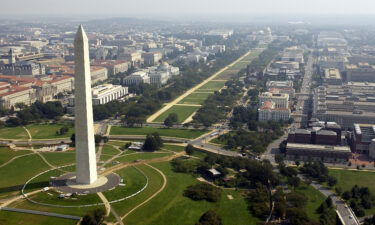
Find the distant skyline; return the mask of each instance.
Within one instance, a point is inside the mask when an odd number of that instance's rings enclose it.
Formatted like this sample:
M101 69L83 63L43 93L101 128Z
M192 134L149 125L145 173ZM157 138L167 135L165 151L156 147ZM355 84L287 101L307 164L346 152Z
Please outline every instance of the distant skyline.
M150 18L160 16L164 18L169 17L173 17L177 18L183 15L193 15L209 17L210 16L214 17L220 15L233 15L238 14L245 15L249 14L253 15L270 14L286 14L284 15L296 14L302 16L307 14L311 15L326 14L324 15L341 14L364 14L375 15L375 0L232 0L228 1L224 0L188 0L184 1L178 0L107 0L58 0L14 0L10 1L0 0L0 13L2 17L7 16L64 16L71 15L83 17L117 16L126 17L133 17Z

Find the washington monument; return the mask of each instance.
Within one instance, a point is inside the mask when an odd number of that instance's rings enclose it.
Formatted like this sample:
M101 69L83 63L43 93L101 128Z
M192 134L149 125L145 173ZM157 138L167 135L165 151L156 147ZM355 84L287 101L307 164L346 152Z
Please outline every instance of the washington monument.
M80 25L76 34L74 42L75 62L75 135L76 157L76 183L81 184L91 184L97 180L96 156L95 147L92 104L91 81L89 57L88 39L82 26Z

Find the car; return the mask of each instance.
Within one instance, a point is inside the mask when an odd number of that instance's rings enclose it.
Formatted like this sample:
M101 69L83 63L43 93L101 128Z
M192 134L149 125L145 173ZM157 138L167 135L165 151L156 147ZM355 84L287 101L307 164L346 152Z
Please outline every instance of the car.
M349 219L353 219L353 216L351 215L349 215Z

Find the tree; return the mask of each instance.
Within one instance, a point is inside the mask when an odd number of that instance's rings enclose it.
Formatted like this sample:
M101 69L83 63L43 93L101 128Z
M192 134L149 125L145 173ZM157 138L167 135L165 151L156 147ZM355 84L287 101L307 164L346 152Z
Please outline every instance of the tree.
M143 148L143 150L148 151L154 151L158 150L158 146L157 142L153 136L151 135L147 135L147 136L144 143Z
M286 199L288 203L294 207L298 208L302 208L306 206L308 200L306 196L298 192L292 191L294 192L291 192L286 195Z
M216 202L220 200L221 194L221 189L213 186L211 184L203 183L197 183L199 184L192 185L188 187L187 188L184 192L184 196L188 197L193 200L197 201L202 200L206 200L210 202Z
M299 208L288 208L286 212L286 216L289 220L291 225L309 225L310 223L310 221L306 213L303 209Z
M279 149L281 153L285 153L286 151L287 141L285 140L283 141L279 144Z
M104 209L100 208L96 209L93 212L86 214L83 218L81 222L81 225L102 225L104 220L105 214L105 213Z
M300 179L298 177L294 176L295 177L288 177L287 182L295 188L299 186L300 184Z
M164 121L164 125L168 127L172 127L174 125L178 122L178 115L175 113L170 113Z
M196 223L196 225L221 225L223 224L221 218L215 211L211 210L210 210L206 212L200 217L199 222Z
M71 142L71 145L74 146L75 146L75 133L73 133L70 138Z
M14 127L22 125L22 120L20 118L14 117L10 117L6 122L6 124L7 126Z
M195 148L190 144L189 144L185 147L185 151L187 155L192 155Z
M344 193L343 191L342 197L343 199L348 200L352 197L351 193L349 191L345 191Z
M283 163L284 159L284 156L281 154L277 154L276 153L275 158L276 163L280 164Z
M147 135L143 146L143 150L146 151L155 151L159 149L163 146L163 142L158 133L152 133L154 134L149 134Z
M328 176L328 180L326 181L328 181L328 185L331 187L335 186L337 183L337 179L336 178L332 176Z

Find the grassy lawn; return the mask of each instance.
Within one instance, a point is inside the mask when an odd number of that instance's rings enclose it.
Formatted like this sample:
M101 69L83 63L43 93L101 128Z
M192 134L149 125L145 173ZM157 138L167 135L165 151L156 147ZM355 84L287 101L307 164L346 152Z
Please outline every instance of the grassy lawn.
M140 165L136 167L138 168L144 172L149 179L149 183L147 187L144 191L133 197L128 199L121 202L111 204L112 206L116 211L119 215L123 215L139 204L147 199L151 196L162 187L163 181L162 177L158 172L151 168L145 165ZM163 206L159 206L158 210L154 210L154 212L159 210ZM131 223L124 223L127 224L133 224Z
M29 139L29 137L26 131L23 127L10 127L8 128L1 128L0 131L0 138L7 139Z
M31 134L32 138L35 139L45 139L62 138L66 138L71 136L74 132L74 128L70 127L68 132L65 134L61 135L57 135L56 132L57 131L65 125L56 124L40 125L34 124L32 125L28 125L27 128Z
M311 186L303 182L301 182L301 184L296 190L296 191L301 193L307 197L308 199L305 209L308 216L316 221L319 221L319 214L316 213L316 210L321 204L325 199L325 196L322 194L317 190Z
M143 188L146 183L146 177L138 170L134 167L128 167L115 172L123 179L123 184L124 182L125 186L118 186L116 189L104 192L104 194L109 201L111 201L123 198L137 192L138 191Z
M43 160L37 155L31 155L29 156L22 157L15 160L11 163L5 166L0 168L1 179L0 180L0 198L7 197L11 197L12 194L17 194L21 189L24 183L30 178L38 173L51 168L45 164Z
M176 152L181 152L185 150L185 146L176 145L168 144L163 144L165 145L161 148L163 149Z
M10 148L6 147L0 147L0 165L1 165L7 162L13 158L17 156L28 154L33 152L25 150L17 151L11 150Z
M329 175L336 177L338 182L336 186L341 187L343 191L347 191L352 189L351 188L355 185L368 187L373 194L375 194L375 173L373 172L358 171L348 170L342 170L330 169L329 171Z
M116 155L120 153L122 153L113 147L107 144L106 143L103 147L102 152L102 154L112 155Z
M110 141L106 144L113 145L120 147L124 147L126 143L132 142L130 141L125 141L127 142L119 141L111 141L113 140Z
M206 201L194 201L187 198L182 195L187 186L197 183L198 181L189 174L178 173L172 172L169 161L164 163L157 163L153 165L162 171L166 175L168 182L166 187L162 192L149 202L139 208L127 217L124 222L128 224L157 225L174 224L185 225L195 224L203 213L210 209L214 209L218 211L223 220L223 224L229 225L256 224L258 220L252 217L247 209L247 205L239 192L225 190L220 201L216 203L210 203ZM227 197L228 194L232 195L234 199L230 201Z
M46 159L48 162L55 166L61 166L73 163L75 163L75 151L71 151L67 152L47 152L41 153Z
M52 217L39 215L35 215L23 213L12 212L0 211L0 224L7 224L26 225L30 225L30 221L33 221L33 224L38 225L51 225L49 224L58 225L76 225L78 221L68 219Z
M168 116L168 115L172 113L176 113L178 116L178 122L181 123L187 119L190 116L197 110L201 107L197 106L186 106L176 105L174 106L173 106L157 117L153 122L164 122L164 121Z
M92 211L97 208L104 208L104 206L86 207L71 207L67 208L63 207L54 207L38 205L30 202L26 200L20 200L8 206L15 208L28 209L40 211L50 212L64 214L78 216L83 216L87 213ZM58 199L56 195L55 197L45 194L47 193L40 193L32 199L40 200L54 204L58 204L67 205L69 200L72 204L82 203L83 205L87 199L86 198L95 199L95 201L100 202L99 197L95 194L84 196L79 196L79 201L70 200L66 199Z
M61 194L55 191L48 191L46 192L41 192L32 196L31 198L36 201L39 202L43 203L60 205L65 206L76 206L88 204L94 204L103 202L100 199L97 194L78 195L77 199L67 198L61 199L57 197Z
M129 128L118 126L112 126L111 130L110 135L143 135L152 134L150 133L158 132L160 136L173 137L184 138L191 139L196 138L210 131L208 130L186 129L163 128L148 127L136 128Z
M226 81L210 81L208 82L198 89L198 91L201 90L209 90L216 91L220 89L225 86Z
M183 99L177 104L195 104L200 105L198 104L203 104L203 102L207 99L209 95L212 95L212 93L198 93L194 92L192 93Z
M162 153L158 152L154 153L143 153L139 152L141 153L130 154L119 157L115 159L116 161L123 162L132 162L136 160L146 160L150 159L159 158L171 155L173 153Z
M228 69L224 71L215 78L215 79L219 79L228 80L238 73L238 70L236 70Z
M337 178L337 187L341 187L343 191L349 191L355 185L361 186L364 187L368 187L373 195L375 195L375 173L373 172L360 171L346 170L342 170L330 169L328 174ZM371 215L375 213L375 209L374 205L371 209L367 210L365 210L366 216Z

